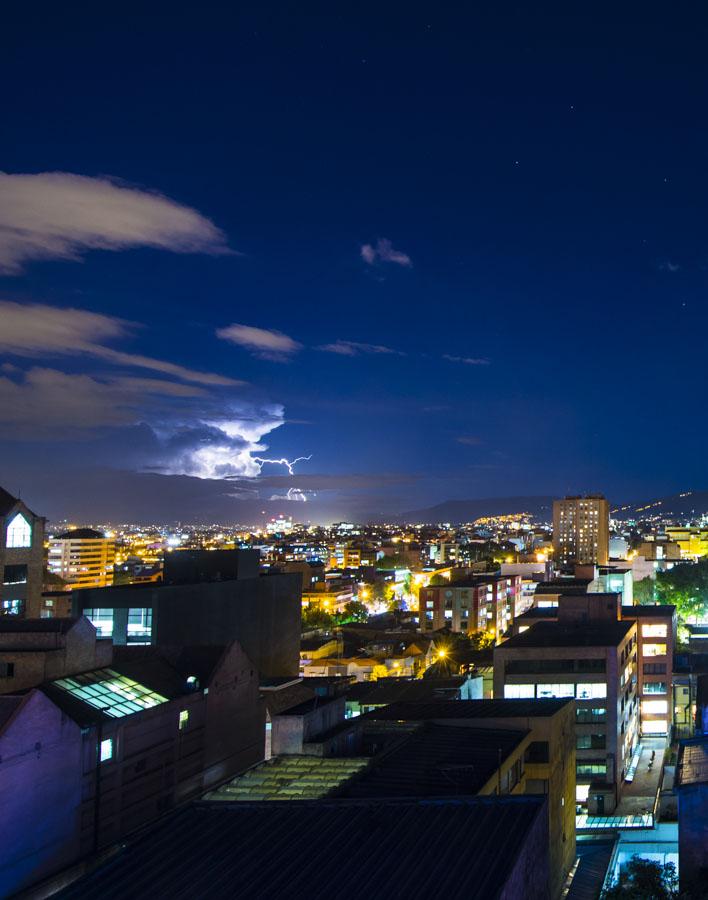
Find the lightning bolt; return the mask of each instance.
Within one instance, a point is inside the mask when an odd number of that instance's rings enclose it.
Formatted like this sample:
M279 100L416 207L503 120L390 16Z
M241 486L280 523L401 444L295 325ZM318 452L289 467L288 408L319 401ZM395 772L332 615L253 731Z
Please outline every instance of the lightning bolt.
M259 466L259 473L262 469L264 464L283 465L288 469L289 475L294 476L294 466L301 461L309 461L312 457L312 453L308 456L298 457L291 461L285 458L275 459L269 459L257 457L252 458Z

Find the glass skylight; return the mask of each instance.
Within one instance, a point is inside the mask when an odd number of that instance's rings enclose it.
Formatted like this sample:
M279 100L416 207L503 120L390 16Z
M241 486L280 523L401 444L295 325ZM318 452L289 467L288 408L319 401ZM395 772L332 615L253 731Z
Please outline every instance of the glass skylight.
M157 706L169 700L136 681L107 668L56 680L53 684L75 697L102 711L109 716L117 718Z

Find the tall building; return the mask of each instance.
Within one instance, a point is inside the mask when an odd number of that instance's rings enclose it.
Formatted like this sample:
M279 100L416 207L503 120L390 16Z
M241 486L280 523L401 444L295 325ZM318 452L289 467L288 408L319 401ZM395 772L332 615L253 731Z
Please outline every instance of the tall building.
M421 587L419 596L420 630L424 632L450 627L453 632L471 634L482 631L499 642L517 613L517 605L521 599L521 575L502 576L497 574L475 576L456 582Z
M108 587L112 585L115 556L115 542L97 531L86 527L65 532L50 540L48 563L49 570L64 580L72 589Z
M0 614L39 618L42 599L44 519L36 515L19 499L0 487Z
M553 512L553 535L555 562L560 568L568 568L575 564L590 564L607 565L609 558L609 503L602 495L587 495L586 497L574 496L554 501Z

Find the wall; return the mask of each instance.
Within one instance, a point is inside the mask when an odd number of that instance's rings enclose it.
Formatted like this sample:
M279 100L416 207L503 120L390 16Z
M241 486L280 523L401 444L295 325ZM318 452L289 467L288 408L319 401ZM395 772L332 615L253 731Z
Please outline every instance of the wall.
M708 879L708 784L697 784L683 787L679 791L679 874L681 891L686 891L694 887L704 890Z
M517 856L513 869L498 896L498 900L548 900L549 856L548 836L546 828L546 816L542 809L529 831L523 844L518 847L510 848L509 852L516 852Z
M79 727L66 717L39 691L31 691L0 736L0 796L2 800L2 851L0 855L0 896L7 896L71 863L78 853L78 811L81 795L81 736Z

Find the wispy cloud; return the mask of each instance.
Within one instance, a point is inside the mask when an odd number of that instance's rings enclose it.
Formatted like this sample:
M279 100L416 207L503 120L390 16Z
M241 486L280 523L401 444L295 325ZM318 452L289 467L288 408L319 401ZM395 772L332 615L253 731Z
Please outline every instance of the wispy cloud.
M257 327L235 323L215 331L218 337L245 348L255 356L273 361L282 362L288 361L302 348L302 344L280 331L264 329Z
M480 437L473 435L461 435L456 438L457 442L464 445L471 446L478 446L482 444L482 441Z
M669 259L660 263L658 267L660 271L666 271L670 273L675 273L681 270L681 265L676 263L671 262Z
M406 267L412 267L412 261L409 255L403 252L394 248L391 241L387 239L378 239L375 245L369 244L364 244L360 250L360 254L363 260L369 265L374 265L377 263L391 263Z
M449 361L472 366L485 366L490 364L489 360L485 358L477 358L456 356L443 353L442 358Z
M221 255L230 253L224 233L198 211L178 203L158 193L130 186L109 178L95 178L62 172L48 172L36 174L16 174L0 173L0 271L11 274L19 273L28 261L40 259L59 259L78 260L89 250L121 250L137 247L151 247L181 253L203 253Z
M196 371L171 362L119 351L105 345L108 340L125 339L136 326L119 318L76 308L61 309L41 304L21 304L11 301L0 301L0 351L16 356L31 357L51 355L77 355L90 356L117 365L147 369L195 383L214 386L236 386L245 383L218 374Z
M405 356L403 352L381 345L349 341L339 339L333 343L323 345L317 348L322 351L345 356L356 356L364 354L379 354Z

